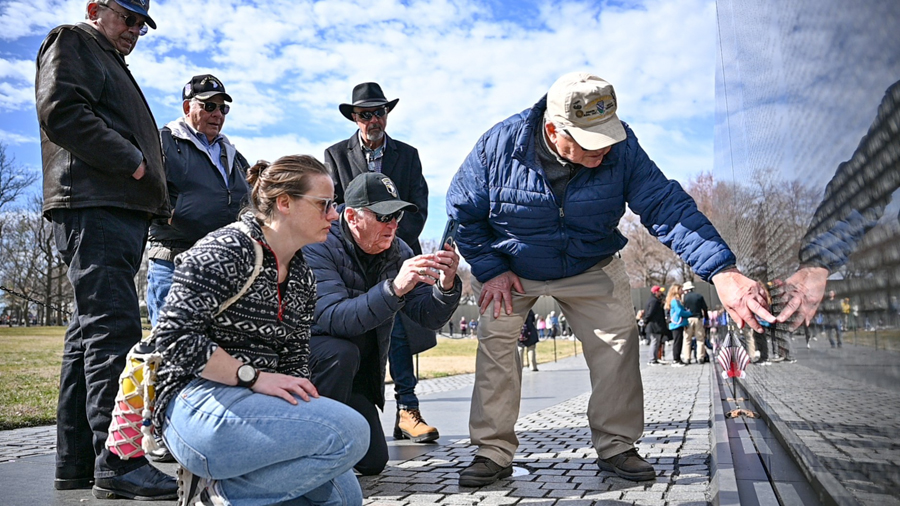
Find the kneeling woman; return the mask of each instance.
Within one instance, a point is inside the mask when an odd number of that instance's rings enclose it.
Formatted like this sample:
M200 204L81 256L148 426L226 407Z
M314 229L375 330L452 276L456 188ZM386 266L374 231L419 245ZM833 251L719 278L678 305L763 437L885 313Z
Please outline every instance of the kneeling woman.
M352 469L369 446L366 420L350 407L320 396L308 378L309 335L316 299L315 277L299 249L307 244L325 241L332 221L338 218L333 202L334 189L329 171L310 156L287 156L271 164L261 161L249 169L247 178L251 188L249 211L241 215L239 223L214 231L177 259L174 281L156 327L157 347L164 356L159 375L155 422L172 454L182 465L179 504L284 505L314 504L361 505L362 492ZM258 259L254 241L261 245L262 268L256 278L250 278Z

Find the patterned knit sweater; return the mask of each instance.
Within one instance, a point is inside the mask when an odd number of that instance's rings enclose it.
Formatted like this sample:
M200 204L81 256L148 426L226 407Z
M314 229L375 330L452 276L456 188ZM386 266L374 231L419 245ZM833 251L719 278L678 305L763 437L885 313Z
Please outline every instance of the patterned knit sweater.
M222 228L210 233L189 250L177 257L173 283L161 313L155 333L157 348L164 356L158 375L154 426L161 432L168 402L193 379L199 377L215 349L220 346L232 356L261 370L308 378L309 335L316 301L316 285L313 273L299 250L290 262L287 280L280 291L277 281L277 259L265 240L260 225L250 212L240 217L250 230L250 236L234 228ZM258 240L263 246L263 269L245 294L219 315L214 317L223 302L237 294L247 281L255 263L255 252L251 240Z

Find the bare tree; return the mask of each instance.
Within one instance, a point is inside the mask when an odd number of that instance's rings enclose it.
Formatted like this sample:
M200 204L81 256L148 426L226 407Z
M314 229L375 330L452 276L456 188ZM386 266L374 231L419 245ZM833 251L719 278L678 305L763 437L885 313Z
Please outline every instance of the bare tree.
M14 157L6 155L6 144L0 141L0 212L4 211L13 202L28 188L38 179L38 175L24 168L16 163Z
M635 288L657 284L662 285L684 279L681 275L683 262L668 248L651 235L640 222L638 216L629 210L619 224L619 229L629 241L622 251L622 257L625 263L631 286Z

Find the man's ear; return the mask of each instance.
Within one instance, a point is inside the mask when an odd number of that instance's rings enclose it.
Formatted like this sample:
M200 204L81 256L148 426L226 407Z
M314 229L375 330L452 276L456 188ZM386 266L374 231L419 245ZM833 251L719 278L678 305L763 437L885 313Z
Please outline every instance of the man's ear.
M184 100L183 103L183 111L186 116L189 113L190 109L190 105L191 101L189 100Z
M87 20L96 20L98 16L99 5L95 2L89 2L86 8L87 16Z
M555 143L556 138L557 134L555 126L552 122L548 122L544 124L544 128L548 138Z

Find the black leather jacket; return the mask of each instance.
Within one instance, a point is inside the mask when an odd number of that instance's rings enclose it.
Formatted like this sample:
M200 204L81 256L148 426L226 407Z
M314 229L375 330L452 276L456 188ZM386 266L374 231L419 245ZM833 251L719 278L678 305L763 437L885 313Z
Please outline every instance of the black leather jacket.
M43 168L43 212L61 208L113 207L146 212L155 216L166 217L170 215L162 153L156 124L146 100L122 57L105 36L88 24L64 25L52 30L42 44L37 59L36 104L41 133ZM146 172L139 181L131 177L142 161L146 161Z

